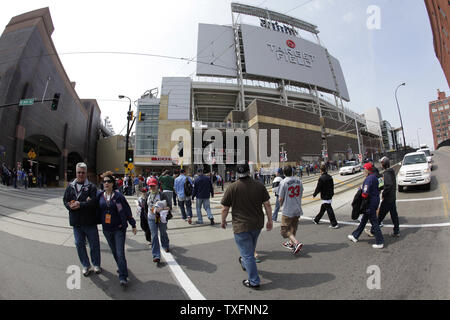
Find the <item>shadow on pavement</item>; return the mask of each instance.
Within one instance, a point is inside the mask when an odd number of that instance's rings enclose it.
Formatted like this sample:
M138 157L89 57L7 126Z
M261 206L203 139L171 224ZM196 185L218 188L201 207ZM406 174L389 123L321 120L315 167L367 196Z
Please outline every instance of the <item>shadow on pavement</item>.
M180 247L172 247L170 252L174 257L179 265L188 269L191 270L209 273L213 273L217 270L217 266L205 260L189 257L184 255L188 250L184 248Z
M314 287L326 282L332 281L336 278L333 274L325 273L276 273L264 271L258 271L259 275L262 277L263 281L260 291L265 291L277 289L294 290L301 288ZM267 284L266 281L270 281Z
M158 300L167 299L167 292L175 299L186 299L186 297L179 287L175 285L153 280L145 282L140 281L130 270L128 270L129 276L129 284L125 287L120 287L118 275L104 269L100 275L91 275L90 280L107 295L113 299L129 300L150 299L154 299Z

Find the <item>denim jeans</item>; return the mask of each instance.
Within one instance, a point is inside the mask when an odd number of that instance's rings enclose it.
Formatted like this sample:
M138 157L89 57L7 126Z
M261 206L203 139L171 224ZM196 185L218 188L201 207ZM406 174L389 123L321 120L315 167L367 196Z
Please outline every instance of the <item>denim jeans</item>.
M279 195L275 195L276 199L275 207L274 211L272 215L272 219L273 221L277 221L278 213L280 209Z
M178 204L178 205L180 208L181 213L184 220L188 217L192 218L192 201L191 199L181 200L179 197ZM187 217L186 215L186 211L187 209ZM183 199L185 199L184 197ZM185 208L186 205L186 209Z
M246 270L248 274L248 279L252 285L260 285L260 278L259 278L256 264L254 255L256 248L258 238L261 230L254 230L252 231L234 234L235 241L240 252L242 259L242 263Z
M385 203L385 201L383 201L380 206L378 218L379 225L383 221L389 211L390 213L392 222L394 226L394 234L399 234L400 230L399 229L399 220L396 206L396 202ZM374 228L372 225L371 231L373 234Z
M149 219L148 220L149 226L151 231L152 239L152 254L153 258L157 258L160 259L161 255L160 251L160 247L158 234L158 230L159 230L161 237L161 245L164 250L169 248L169 239L167 233L167 225L168 224L159 222L161 223L156 224L155 220Z
M376 244L384 244L384 239L381 232L378 221L376 213L376 209L368 209L366 213L362 215L362 218L360 223L358 227L352 234L357 240L359 238L367 223L370 219L371 226L372 224L373 231L374 237L375 235Z
M91 226L74 226L73 228L75 243L80 261L83 267L89 267L91 264L87 253L86 246L86 236L89 243L91 260L93 265L100 267L101 263L100 250L100 244L98 230L97 225L93 225Z
M206 211L209 219L213 219L214 218L211 212L210 205L210 200L209 198L205 199L201 199L197 198L196 201L197 219L199 223L202 223L203 221L201 210L202 204Z
M119 270L119 280L127 280L128 274L127 266L127 262L125 256L125 244L126 230L108 231L103 230L103 233L109 245Z

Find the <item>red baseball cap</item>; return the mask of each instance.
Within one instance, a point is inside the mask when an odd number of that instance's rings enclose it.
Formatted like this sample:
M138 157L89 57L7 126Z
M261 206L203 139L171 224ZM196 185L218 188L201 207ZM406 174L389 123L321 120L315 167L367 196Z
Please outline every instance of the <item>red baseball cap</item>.
M366 163L364 166L364 170L365 169L371 172L372 170L373 172L373 165L369 162L370 163Z
M148 186L157 186L158 184L158 183L157 179L153 178L152 178L148 181L147 185L148 183Z

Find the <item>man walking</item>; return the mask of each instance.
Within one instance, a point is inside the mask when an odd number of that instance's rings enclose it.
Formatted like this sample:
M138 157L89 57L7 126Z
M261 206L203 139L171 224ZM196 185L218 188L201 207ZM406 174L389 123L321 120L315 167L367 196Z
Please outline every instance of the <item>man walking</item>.
M373 227L374 234L376 239L376 243L371 246L376 249L382 249L384 246L384 239L381 232L376 214L376 211L379 205L380 200L378 186L379 182L378 179L374 173L373 167L371 163L366 163L364 166L364 171L366 178L363 183L362 190L362 196L367 205L364 209L364 213L362 217L361 221L357 229L350 235L348 235L348 239L356 243L358 240L365 226L369 220Z
M190 186L190 190L192 190L193 186L192 180L186 176L184 169L180 169L180 174L175 180L174 185L174 189L176 194L178 198L178 205L180 209L182 215L182 219L186 221L190 224L192 223L192 207L191 194L186 194L185 186L187 182ZM185 213L187 209L187 214Z
M384 188L382 194L382 201L378 213L378 222L380 226L389 211L394 226L393 233L390 235L393 237L399 237L400 233L399 226L399 220L396 205L396 177L394 169L390 167L390 161L388 157L383 157L380 161L383 169L386 170L383 172ZM373 225L370 232L366 232L368 235L373 237L374 231Z
M277 171L277 173L275 179L273 180L272 189L274 193L276 198L275 209L272 216L272 220L275 222L277 222L278 213L280 208L279 197L279 186L283 179L285 178L283 174L282 175L282 170L280 167Z
M101 270L100 265L101 261L100 254L100 245L97 224L100 224L100 219L96 211L96 196L97 190L94 184L90 183L87 179L87 165L84 163L78 163L76 166L76 178L73 182L69 184L64 193L63 202L65 206L69 211L69 220L70 224L73 228L75 243L80 261L83 267L82 271L84 276L88 276L92 270L88 255L86 249L86 236L89 243L91 260L94 267L94 272L98 274Z
M173 194L174 188L174 180L173 176L169 175L169 171L165 170L159 179L160 184L164 194L166 195L168 199L168 203L167 203L169 207L172 207Z
M213 199L214 195L214 191L211 179L203 174L203 169L198 169L198 176L194 182L194 188L192 196L193 199L196 198L196 203L197 219L196 224L203 224L203 220L201 210L202 204L206 211L211 225L214 225L214 217L212 214L210 207L210 195Z
M280 184L279 196L280 206L283 206L281 229L281 233L282 237L289 240L281 244L286 248L291 250L293 254L298 253L304 245L295 238L297 231L299 218L303 213L301 205L301 200L304 189L301 181L298 177L292 176L292 169L289 164L282 169L286 177Z
M321 164L320 170L322 174L319 179L315 190L313 195L313 199L319 192L321 195L322 203L319 214L313 219L314 224L319 224L320 221L326 210L331 224L330 228L336 229L340 227L339 226L336 220L335 215L333 209L331 205L332 201L332 198L334 194L334 186L333 179L327 172L327 168L325 164Z
M221 227L225 230L227 224L226 220L230 207L232 208L232 223L235 241L240 252L239 262L244 271L247 271L248 279L243 280L243 285L249 288L256 289L260 287L260 281L255 260L255 252L258 238L262 228L264 227L264 215L262 209L262 205L264 205L268 221L266 224L267 232L273 228L270 197L265 186L250 177L250 172L249 165L246 163L237 165L237 175L239 180L229 186L226 190L221 202L223 207L222 212L222 220Z

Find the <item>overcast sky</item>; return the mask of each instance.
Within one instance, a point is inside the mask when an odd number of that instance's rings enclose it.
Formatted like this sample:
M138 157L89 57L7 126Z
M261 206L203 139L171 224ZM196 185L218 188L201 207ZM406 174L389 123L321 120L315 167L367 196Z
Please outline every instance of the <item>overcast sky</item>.
M195 63L179 60L133 55L91 54L63 54L72 52L91 51L134 52L188 58L196 58L198 23L207 23L231 25L230 0L183 0L147 1L83 0L73 1L17 0L12 2L3 3L0 12L0 27L4 28L13 16L44 7L49 7L55 29L52 38L70 80L76 82L76 89L80 98L95 98L99 102L103 118L109 115L116 133L120 132L126 124L127 100L119 100L117 96L121 93L136 101L146 90L161 86L161 78L167 76L195 76ZM428 111L428 102L437 98L437 89L450 93L444 74L434 52L431 28L424 0L248 0L243 3L264 7L302 19L318 26L322 43L341 63L351 100L346 106L359 114L368 108L379 107L384 119L389 121L394 127L399 127L400 123L394 95L395 88L403 82L407 85L398 89L398 96L407 142L417 146L419 133L421 142L433 147L433 141ZM380 20L374 20L374 11L367 12L370 5L379 8ZM368 29L367 21L379 24L379 29ZM250 18L242 17L244 23L254 23Z

